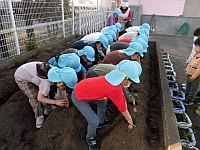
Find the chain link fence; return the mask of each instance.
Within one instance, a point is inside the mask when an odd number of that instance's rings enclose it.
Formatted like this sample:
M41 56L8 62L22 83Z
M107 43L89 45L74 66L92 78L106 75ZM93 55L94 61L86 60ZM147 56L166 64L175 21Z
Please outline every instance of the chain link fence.
M20 0L16 1L4 0L0 2L0 60L2 61L9 58L14 56L39 47L74 34L80 34L85 35L90 33L99 31L104 27L110 6L106 7L90 6L74 6L73 1L65 0L45 0L24 1Z

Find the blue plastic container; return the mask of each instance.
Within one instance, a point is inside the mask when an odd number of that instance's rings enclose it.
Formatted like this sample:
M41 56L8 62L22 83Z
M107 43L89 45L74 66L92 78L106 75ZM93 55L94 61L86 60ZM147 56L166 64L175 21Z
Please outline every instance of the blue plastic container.
M172 81L168 81L169 88L172 89L177 89L178 91L179 88L177 82ZM172 84L175 85L173 88Z
M171 75L167 75L168 82L172 82L171 81L175 82L176 80L176 78L175 77Z
M173 100L177 100L184 101L185 99L185 93L183 91L176 89L170 89L171 97ZM180 93L182 95L180 96L176 96L176 93Z
M175 101L180 104L180 108L178 108L174 107L174 113L181 114L181 113L185 113L185 107L182 101L178 100L172 100L172 102Z

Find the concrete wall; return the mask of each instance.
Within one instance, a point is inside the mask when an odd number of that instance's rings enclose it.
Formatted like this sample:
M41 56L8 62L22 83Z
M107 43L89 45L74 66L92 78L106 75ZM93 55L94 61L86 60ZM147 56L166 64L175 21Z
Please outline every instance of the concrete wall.
M151 24L152 15L142 15L142 23L148 23L155 29L154 33L162 34L175 35L175 34L182 25L183 23L188 22L190 27L188 35L193 35L194 30L199 27L200 27L200 18L192 17L185 17L167 16L155 16L154 19L154 23Z
M153 14L167 16L179 16L183 14L184 4L185 4L185 0L151 0L153 1L147 0L129 0L129 5L143 5L142 10L142 14L152 15Z
M200 4L200 0L186 0L184 8L183 15L185 17L200 17L200 9L199 8Z

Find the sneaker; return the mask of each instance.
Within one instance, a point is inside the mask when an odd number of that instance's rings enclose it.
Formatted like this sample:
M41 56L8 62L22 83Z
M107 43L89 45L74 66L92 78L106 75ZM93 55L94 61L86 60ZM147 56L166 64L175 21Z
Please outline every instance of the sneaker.
M196 104L200 105L200 99L198 99L197 101L196 99Z
M187 105L192 105L194 103L186 99L187 100L183 101L184 105L189 106Z
M99 150L100 148L99 144L96 142L96 138L94 137L89 137L91 138L87 138L86 140L88 144L89 148L89 150Z
M186 87L182 87L181 86L182 90L186 91Z
M48 116L56 107L57 106L51 105L51 108L45 108L44 110L44 114Z
M99 123L98 128L99 129L110 125L111 123L110 119L105 119L103 123Z
M44 116L40 116L36 118L36 128L41 128L44 122Z
M181 85L182 87L186 87L186 83Z

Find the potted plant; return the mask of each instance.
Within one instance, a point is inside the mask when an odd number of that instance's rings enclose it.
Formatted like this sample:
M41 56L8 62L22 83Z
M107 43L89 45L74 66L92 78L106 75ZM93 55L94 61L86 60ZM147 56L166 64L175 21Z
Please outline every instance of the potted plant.
M174 68L171 66L165 66L166 71L167 70L171 70L174 71Z
M173 64L169 62L164 62L164 63L165 66L169 66L173 67Z
M175 82L176 81L175 77L171 75L167 75L168 82L172 82L171 81Z
M169 60L169 54L165 52L162 53L163 58L168 58Z
M172 89L177 89L178 91L179 88L177 82L172 81L168 81L169 88Z
M192 147L194 146L190 147L188 145L186 146L182 146L182 150L200 150L196 147Z
M177 89L170 88L170 91L172 99L184 101L185 100L185 96L184 92ZM175 82L170 82L173 83Z
M178 114L185 113L185 107L182 101L176 100L172 100L174 109L174 113Z
M171 63L170 59L168 58L163 58L164 63L167 62Z
M167 76L168 75L173 75L175 78L176 74L173 70L168 70L166 69Z
M186 113L178 114L175 113L176 118L177 126L181 128L186 128L184 129L191 127L192 125L191 119L189 117Z
M190 128L186 128L186 129L178 127L180 128L178 128L179 132L180 140L183 147L187 147L185 146L190 147L194 147L196 144L196 140L194 134L196 132L192 132L194 131Z

